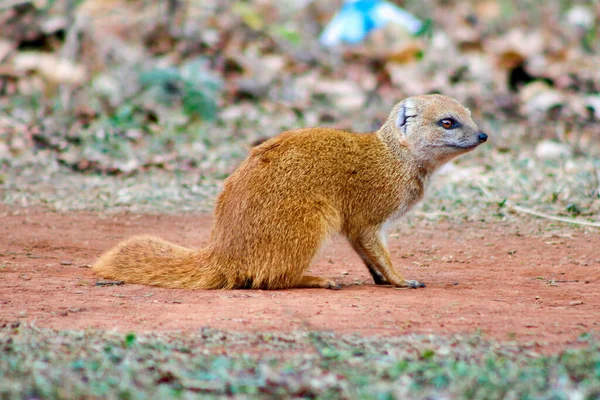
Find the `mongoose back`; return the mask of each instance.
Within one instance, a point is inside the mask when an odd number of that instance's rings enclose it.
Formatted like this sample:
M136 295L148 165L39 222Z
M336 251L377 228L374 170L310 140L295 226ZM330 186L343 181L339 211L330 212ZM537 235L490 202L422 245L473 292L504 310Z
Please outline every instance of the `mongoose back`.
M440 95L427 95L408 98L394 106L387 120L377 132L360 134L325 128L300 129L283 133L250 150L250 154L226 181L217 201L209 245L199 250L187 249L151 236L134 237L124 241L100 257L92 268L104 278L122 280L126 282L174 288L209 289L231 289L340 288L333 280L304 274L329 236L341 232L361 257L376 283L415 288L426 286L416 280L407 280L393 267L385 241L384 228L387 223L403 215L422 198L431 174L444 163L461 154L468 152L487 140L487 135L481 132L473 121L469 110L453 99Z

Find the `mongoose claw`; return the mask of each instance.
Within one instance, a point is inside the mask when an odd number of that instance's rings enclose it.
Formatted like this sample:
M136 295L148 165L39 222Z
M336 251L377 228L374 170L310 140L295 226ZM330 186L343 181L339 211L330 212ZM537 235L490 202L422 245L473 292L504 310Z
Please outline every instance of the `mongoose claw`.
M330 280L328 287L326 288L333 290L341 290L341 287L339 283L331 282Z
M408 287L415 289L419 288L423 288L427 286L423 283L415 280L406 280Z

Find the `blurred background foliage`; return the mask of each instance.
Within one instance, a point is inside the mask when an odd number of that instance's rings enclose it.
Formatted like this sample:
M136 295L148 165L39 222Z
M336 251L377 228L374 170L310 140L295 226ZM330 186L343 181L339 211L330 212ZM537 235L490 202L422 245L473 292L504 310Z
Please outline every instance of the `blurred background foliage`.
M189 0L6 0L0 3L0 164L6 168L52 159L70 171L128 176L153 168L199 175L225 177L245 155L246 148L290 128L325 125L356 131L376 130L394 102L408 96L434 92L452 96L467 105L492 139L490 144L451 175L455 178L475 172L484 181L475 187L501 208L519 187L534 201L560 205L563 214L595 215L599 199L600 39L600 4L596 1L479 0L410 0L393 2L425 22L427 28L415 36L392 24L375 31L358 45L321 46L318 37L341 5L341 1L297 0L269 1ZM575 186L556 184L565 180L576 180ZM448 196L461 196L447 186ZM511 188L497 190L502 181Z

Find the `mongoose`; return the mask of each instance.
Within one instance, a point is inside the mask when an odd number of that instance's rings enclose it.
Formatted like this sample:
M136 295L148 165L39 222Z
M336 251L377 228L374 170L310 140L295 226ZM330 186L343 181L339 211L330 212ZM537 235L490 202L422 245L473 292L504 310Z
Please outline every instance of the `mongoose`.
M207 247L194 250L175 245L151 236L134 237L124 241L100 257L93 267L96 272L105 278L170 288L209 289L232 289L341 288L334 280L304 274L330 235L341 232L361 257L376 283L415 288L426 286L416 280L406 280L392 265L384 234L386 224L404 214L422 198L430 177L437 168L458 155L468 152L488 139L472 120L470 111L455 100L441 95L425 95L408 98L394 106L386 121L378 131L371 133L354 133L328 128L308 128L285 132L251 149L249 155L226 181L217 201L210 241Z

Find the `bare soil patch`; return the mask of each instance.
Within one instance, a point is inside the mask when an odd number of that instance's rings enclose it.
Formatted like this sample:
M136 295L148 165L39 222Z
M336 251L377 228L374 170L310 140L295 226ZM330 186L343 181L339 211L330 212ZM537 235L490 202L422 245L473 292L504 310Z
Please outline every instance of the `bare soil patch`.
M201 246L207 242L211 224L211 215L106 215L80 212L64 214L38 209L21 209L0 205L0 323L18 320L32 322L39 326L66 329L98 328L121 331L187 331L205 327L250 331L315 329L349 333L396 335L405 333L468 334L479 332L501 340L516 340L522 343L533 342L548 349L564 347L585 332L598 331L600 326L600 238L597 231L562 227L558 229L542 222L531 221L520 224L497 222L465 222L459 225L425 222L410 227L401 222L390 231L389 244L395 264L407 278L424 281L428 288L415 290L374 285L366 268L343 239L333 240L312 268L312 274L334 278L344 286L341 291L304 289L273 291L198 291L165 289L138 285L96 286L97 277L88 267L98 255L122 239L134 234L151 233L185 246Z

